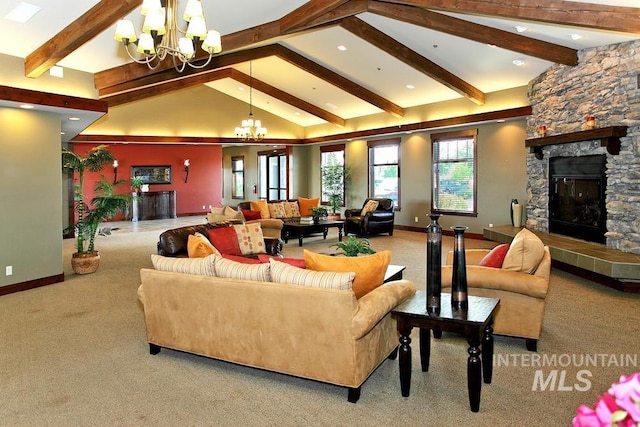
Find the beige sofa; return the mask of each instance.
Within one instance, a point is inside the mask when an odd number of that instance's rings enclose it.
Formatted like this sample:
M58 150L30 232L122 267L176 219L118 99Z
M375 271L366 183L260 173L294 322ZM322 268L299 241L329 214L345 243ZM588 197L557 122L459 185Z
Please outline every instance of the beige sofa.
M348 400L355 403L360 395L360 387L370 375L387 357L395 355L398 342L395 319L390 316L391 309L416 291L411 281L401 280L386 283L357 300L352 290L332 290L266 282L233 279L142 269L138 294L143 305L147 336L151 354L156 354L164 347L263 369L329 383L349 388Z

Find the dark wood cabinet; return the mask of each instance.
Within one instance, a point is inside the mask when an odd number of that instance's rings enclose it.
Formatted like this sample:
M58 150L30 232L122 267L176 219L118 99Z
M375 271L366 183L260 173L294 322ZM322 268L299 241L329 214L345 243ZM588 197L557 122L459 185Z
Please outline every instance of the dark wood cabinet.
M160 191L156 192L150 192L140 193L132 202L132 221L155 219L159 219L176 218L176 198L175 191Z

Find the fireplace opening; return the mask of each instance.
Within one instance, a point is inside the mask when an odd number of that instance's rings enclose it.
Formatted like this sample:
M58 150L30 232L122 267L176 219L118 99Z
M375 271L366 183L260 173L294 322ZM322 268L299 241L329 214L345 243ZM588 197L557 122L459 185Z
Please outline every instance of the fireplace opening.
M557 157L549 159L549 231L594 242L605 243L606 219L605 193L606 187L606 155L591 155L576 157Z

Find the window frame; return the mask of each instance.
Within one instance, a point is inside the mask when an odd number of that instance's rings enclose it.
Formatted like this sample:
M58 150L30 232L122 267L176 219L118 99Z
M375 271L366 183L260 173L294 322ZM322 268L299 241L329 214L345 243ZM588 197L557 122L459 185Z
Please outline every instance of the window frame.
M478 196L477 189L477 178L478 162L477 149L478 143L477 139L478 129L469 129L465 130L430 134L431 144L431 212L439 214L461 216L478 217L477 207ZM473 168L473 182L472 189L473 197L473 205L471 211L467 211L437 208L435 202L438 194L438 165L442 163L456 163L464 161L468 163L469 159L458 159L446 161L436 161L435 157L436 153L436 145L446 141L461 140L464 139L471 139L473 146L473 156L472 160Z
M231 199L244 199L245 197L244 164L245 166L244 156L231 156ZM241 179L241 191L242 192L238 193L238 189L236 185L236 178L238 175ZM237 162L242 161L242 169L236 169Z
M280 197L273 199L269 197L273 188L269 188L270 176L270 171L268 166L269 158L275 157L279 157L278 163L281 165L278 172L278 182L279 184L276 190L279 193L284 192L285 196L284 199L289 198L291 189L290 184L289 168L291 152L291 147L284 148L257 152L258 178L258 184L257 193L258 199L261 199L269 201L283 199ZM261 157L265 158L267 169L263 175ZM284 187L280 179L283 173L284 171ZM284 165L280 164L282 159L284 159Z
M323 154L328 153L333 153L342 152L342 157L343 175L344 173L344 168L346 168L346 144L335 144L333 145L320 146L320 190L321 204L328 205L329 203L328 197L325 197L324 185L322 175L323 177L323 168L326 166L323 162L324 158ZM343 191L341 197L341 206L345 207L346 198L344 181L343 182ZM342 179L344 180L344 174Z
M377 196L374 191L375 189L375 168L378 166L391 166L395 165L397 169L397 201L395 205L395 210L400 212L401 208L401 137L393 138L371 141L367 141L368 153L368 191L369 197L386 197L384 195ZM386 147L391 146L396 147L397 151L397 163L375 163L375 149L381 147Z

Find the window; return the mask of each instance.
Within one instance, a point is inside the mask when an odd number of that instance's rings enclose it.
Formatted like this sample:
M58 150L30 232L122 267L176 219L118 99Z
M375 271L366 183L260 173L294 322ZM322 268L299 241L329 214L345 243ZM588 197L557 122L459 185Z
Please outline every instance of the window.
M320 163L321 167L321 202L336 207L344 206L345 196L345 144L337 144L339 145L321 146L320 151L321 159Z
M258 198L269 200L284 200L288 198L288 166L289 148L286 148L258 153L258 171L259 175Z
M432 196L432 211L440 213L477 216L476 189L476 144L477 130L466 130L468 131L451 132L431 135L432 149L432 171L433 175Z
M231 168L232 172L231 193L232 199L244 199L244 156L235 156L231 158Z
M396 208L400 208L400 138L394 139L368 142L369 156L369 193L370 197L381 197L393 199Z

